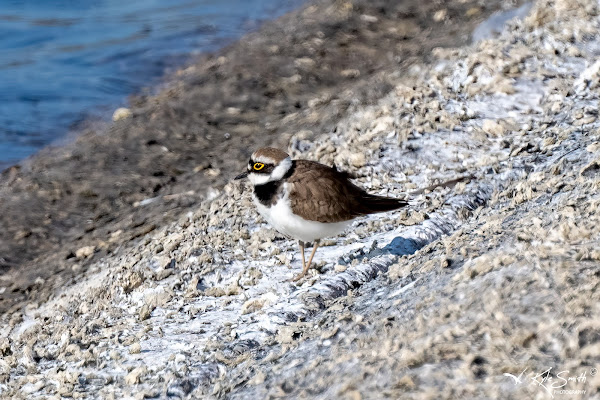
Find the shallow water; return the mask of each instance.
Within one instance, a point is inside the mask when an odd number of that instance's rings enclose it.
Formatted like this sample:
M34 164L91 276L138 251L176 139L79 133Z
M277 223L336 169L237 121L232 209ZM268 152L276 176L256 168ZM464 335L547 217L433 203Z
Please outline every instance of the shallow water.
M126 96L152 84L169 69L182 64L191 54L214 50L258 26L263 20L279 16L302 4L303 0L120 0L3 0L0 4L0 168L24 158L64 135L78 122L90 116L108 118L115 107L125 102Z

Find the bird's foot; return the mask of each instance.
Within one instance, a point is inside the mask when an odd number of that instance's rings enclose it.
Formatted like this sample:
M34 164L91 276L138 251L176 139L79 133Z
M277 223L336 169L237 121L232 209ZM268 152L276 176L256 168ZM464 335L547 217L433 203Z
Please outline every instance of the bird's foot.
M306 274L306 272L303 272L287 280L289 282L296 282L303 278Z

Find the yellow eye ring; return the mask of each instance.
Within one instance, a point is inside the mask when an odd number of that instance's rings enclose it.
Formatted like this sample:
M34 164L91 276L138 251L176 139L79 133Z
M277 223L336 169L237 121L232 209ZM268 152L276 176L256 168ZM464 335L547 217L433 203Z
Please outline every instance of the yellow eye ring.
M265 165L262 163L257 162L256 164L255 162L253 166L254 170L258 171L264 168Z

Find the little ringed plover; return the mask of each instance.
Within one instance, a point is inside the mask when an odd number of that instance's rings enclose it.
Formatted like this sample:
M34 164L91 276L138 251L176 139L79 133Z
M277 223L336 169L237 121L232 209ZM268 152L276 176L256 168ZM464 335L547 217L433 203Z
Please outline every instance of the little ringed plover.
M337 235L350 225L355 218L370 214L395 210L409 204L403 200L369 194L361 188L352 183L348 174L331 167L310 160L292 160L288 154L276 148L265 147L257 150L251 155L246 171L237 176L235 180L247 177L253 186L253 200L259 212L268 223L281 233L299 241L303 267L302 273L293 278L294 282L304 276L309 269L320 239ZM308 262L305 262L304 248L307 242L314 243Z

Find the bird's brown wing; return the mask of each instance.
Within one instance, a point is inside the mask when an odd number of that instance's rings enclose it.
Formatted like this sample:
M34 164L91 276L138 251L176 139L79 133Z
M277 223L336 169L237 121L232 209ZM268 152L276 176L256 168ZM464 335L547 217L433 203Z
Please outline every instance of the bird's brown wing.
M287 180L290 190L290 205L294 213L308 220L323 222L338 222L350 220L359 216L373 213L393 210L406 205L404 201L391 198L370 195L349 181L348 174L316 162L305 160L296 160L293 174Z

